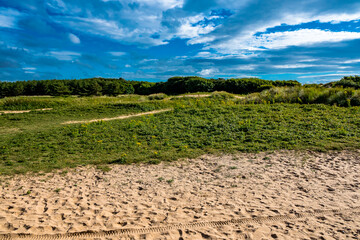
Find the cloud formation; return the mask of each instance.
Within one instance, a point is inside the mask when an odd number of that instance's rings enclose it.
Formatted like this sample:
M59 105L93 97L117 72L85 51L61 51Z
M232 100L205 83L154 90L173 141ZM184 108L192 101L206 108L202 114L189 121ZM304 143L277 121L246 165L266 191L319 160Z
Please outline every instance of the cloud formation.
M335 0L307 0L303 1L281 0L200 0L196 1L184 0L80 0L76 1L66 0L13 0L0 2L0 80L20 80L50 78L77 78L97 76L112 77L124 77L141 80L165 80L172 75L200 75L206 77L231 77L256 76L268 79L297 79L304 82L319 81L326 82L344 74L358 74L360 63L358 56L360 39L360 2L356 0L341 1Z
M79 44L81 42L79 38L80 37L78 37L75 35L71 33L69 33L69 38L71 42L75 44Z

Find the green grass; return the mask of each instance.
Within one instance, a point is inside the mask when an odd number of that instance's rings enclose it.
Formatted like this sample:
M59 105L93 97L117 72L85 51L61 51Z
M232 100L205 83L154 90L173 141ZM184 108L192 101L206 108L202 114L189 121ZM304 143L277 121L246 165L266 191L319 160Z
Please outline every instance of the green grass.
M16 114L8 114L0 115L0 136L9 133L14 133L31 131L43 131L52 128L58 128L61 123L74 120L87 120L103 118L114 117L121 115L144 112L165 108L172 105L174 103L163 101L159 101L139 100L131 102L127 99L124 101L122 97L116 98L109 97L109 100L105 97L81 98L72 97L66 98L55 98L51 97L46 99L47 106L53 105L53 110L47 111L32 111L28 113ZM30 101L37 98L25 97ZM35 108L40 108L37 104Z
M103 96L97 97L82 97L74 96L62 97L40 96L31 96L9 97L4 98L0 100L0 110L32 110L36 109L47 108L66 109L70 107L90 107L108 104L125 103L142 102L150 100L148 96L132 95L120 95L117 97L107 97Z
M7 174L46 171L62 168L90 164L98 165L101 170L104 164L125 164L141 162L156 163L163 161L173 161L180 158L195 157L205 153L242 152L254 152L281 149L310 149L319 151L349 149L358 149L360 145L360 107L341 107L321 105L281 104L241 104L238 99L229 99L221 97L210 97L208 98L181 98L170 100L138 100L134 103L111 101L91 105L83 104L63 107L47 112L35 112L20 114L0 115L0 174ZM145 111L173 107L173 111L159 114L105 122L96 122L89 124L59 125L60 121L96 118L114 116L128 113ZM19 127L19 131L8 130Z

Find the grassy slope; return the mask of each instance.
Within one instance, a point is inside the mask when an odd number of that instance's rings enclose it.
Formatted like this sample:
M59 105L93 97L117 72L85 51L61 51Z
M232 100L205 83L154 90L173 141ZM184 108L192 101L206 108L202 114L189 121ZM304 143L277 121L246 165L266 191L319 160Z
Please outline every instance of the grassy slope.
M116 101L96 104L74 105L68 108L63 106L51 112L38 112L14 115L0 115L0 174L22 173L29 171L47 171L57 168L72 167L84 164L120 163L169 161L184 157L193 157L205 153L244 151L259 151L281 149L311 149L315 150L352 149L360 147L360 107L346 108L322 105L276 104L242 105L235 101L218 98L182 98L164 101L146 101L130 104ZM75 120L114 116L125 113L145 111L174 106L174 111L161 114L107 122L98 122L89 124L59 125L60 120ZM23 131L12 131L8 129L19 128Z

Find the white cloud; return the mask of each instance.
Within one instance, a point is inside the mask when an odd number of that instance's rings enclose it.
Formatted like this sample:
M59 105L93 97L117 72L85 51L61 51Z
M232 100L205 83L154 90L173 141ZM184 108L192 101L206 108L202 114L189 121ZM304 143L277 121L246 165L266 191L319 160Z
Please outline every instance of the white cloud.
M165 24L163 16L166 11L170 9L183 6L184 0L145 0L137 1L139 7L131 8L126 6L134 1L125 0L122 9L116 13L109 10L106 11L107 17L95 14L91 14L90 11L85 14L80 14L74 10L77 5L69 3L65 5L58 3L58 0L52 0L51 8L64 14L51 16L51 19L57 23L62 25L75 31L80 31L86 34L96 35L128 43L139 43L148 46L152 46L168 44L168 40L175 38L190 38L189 44L196 44L209 42L216 39L213 37L206 37L206 35L218 27L213 23L200 22L206 18L215 18L218 16L209 16L210 12L193 15L181 14L177 17L173 17L172 21L176 23L170 27Z
M132 66L128 64L125 65L126 68L130 68Z
M118 57L126 55L126 52L107 52L110 54L114 56Z
M340 77L352 75L359 75L353 72L343 72L341 73L337 73L327 74L313 75L299 76L298 78L302 79L304 78L308 78L325 77L329 77L340 76Z
M295 31L289 31L270 33L262 34L259 36L243 37L235 38L223 43L217 45L216 47L222 52L232 52L241 50L245 50L252 51L259 48L272 49L280 49L285 48L291 46L303 46L316 44L328 42L340 42L346 40L360 39L360 32L333 32L324 30L316 29L303 29Z
M188 41L187 40L187 44L193 45L194 44L199 44L211 42L215 40L216 39L215 37L201 36L197 36L193 38Z
M209 76L215 73L219 72L219 70L215 68L212 68L208 69L204 69L199 72L200 75L203 76Z
M62 61L71 61L75 59L75 58L80 56L81 54L77 52L67 51L51 51L47 53L46 52L45 56L50 56Z
M343 62L346 64L359 63L360 61L360 59L352 59L354 60L349 60Z
M346 22L350 21L359 20L360 18L360 12L356 12L358 13L349 14L345 13L336 14L332 14L320 15L318 18L319 21L322 22L329 22L333 23Z
M359 39L360 32L334 32L316 29L303 29L296 31L280 32L263 34L255 38L256 33L266 32L267 29L282 25L296 25L315 21L324 22L335 23L360 20L360 11L356 11L352 8L353 13L321 13L315 11L293 12L289 13L285 12L265 21L259 18L259 21L250 22L245 22L244 25L240 25L241 30L234 35L230 40L221 40L225 35L216 36L217 43L207 44L209 45L203 49L214 49L222 53L230 54L230 53L242 55L244 50L248 51L260 51L264 49L258 47L265 47L271 49L285 48L289 46L296 46L307 45L325 42L338 42L346 40ZM188 41L190 45L196 39ZM209 38L209 42L215 40ZM205 35L204 37L209 37L211 36ZM206 43L205 39L202 43Z
M242 65L235 67L235 70L249 70L247 71L251 70L250 71L255 69L255 68L258 66L253 64L250 64L246 65Z
M314 67L318 65L306 64L289 64L287 65L273 65L273 68L282 69L287 69L302 68Z
M36 69L37 68L31 67L25 67L21 69L25 70L24 71L24 73L29 74L34 74Z
M26 70L31 70L29 71L33 70L32 71L37 69L33 67L25 67L21 69Z
M142 60L138 63L143 63L152 62L156 62L159 60L157 59L144 59Z
M298 60L300 61L298 62L314 62L319 61L319 59L313 58L309 59Z
M0 8L0 27L9 28L17 28L17 23L18 19L22 14L18 11L13 9L7 8Z
M197 24L195 24L204 19L204 14L200 14L195 16L181 19L181 25L177 31L176 36L183 38L195 38L200 36L198 35L208 34L206 33L212 32L215 28L214 24L210 24L205 26ZM197 41L203 41L199 39L198 39Z
M136 2L143 5L151 6L155 6L165 10L170 9L176 7L181 7L183 6L184 0L137 0ZM132 3L135 1L128 1L124 0L126 1L121 1L124 2L128 3ZM101 0L104 2L108 2L113 0Z
M206 51L200 51L202 52L198 52L194 57L190 57L191 58L196 58L211 59L215 59L219 60L224 59L236 59L234 58L241 59L245 59L249 57L247 55L231 54L223 54L216 52L214 53ZM179 59L185 59L190 58L188 57L183 56L182 58L180 57L177 58Z
M139 0L136 2L139 2L141 4L145 4L151 6L155 6L160 8L164 10L171 9L177 7L182 7L184 2L183 0Z
M75 34L69 33L68 38L69 36L70 41L75 44L80 44L80 41L79 36L78 38Z
M157 45L168 44L161 39L155 39L150 37L156 32L157 25L160 25L160 21L154 23L150 20L142 20L144 24L138 24L143 27L133 28L127 26L123 26L117 21L98 18L69 17L61 17L53 20L60 24L64 24L73 29L77 31L81 31L90 34L102 36L110 38L117 40L134 43L134 42L143 43L147 45ZM155 24L151 28L151 23Z

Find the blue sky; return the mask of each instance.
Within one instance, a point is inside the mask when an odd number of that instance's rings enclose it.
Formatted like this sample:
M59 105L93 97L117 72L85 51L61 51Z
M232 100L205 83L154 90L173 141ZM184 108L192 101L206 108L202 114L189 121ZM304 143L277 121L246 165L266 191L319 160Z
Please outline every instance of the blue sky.
M201 0L73 0L0 0L0 80L7 81L41 79L60 79L98 77L121 77L131 80L163 81L172 76L183 76L196 75L209 78L256 77L267 79L294 79L304 83L322 83L338 80L343 76L360 74L360 0L353 0Z

